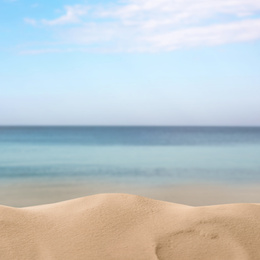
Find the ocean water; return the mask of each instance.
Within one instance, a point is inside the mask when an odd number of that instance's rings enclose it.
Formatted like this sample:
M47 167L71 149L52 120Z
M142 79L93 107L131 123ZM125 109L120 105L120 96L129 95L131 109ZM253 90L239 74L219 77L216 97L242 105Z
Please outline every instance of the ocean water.
M70 182L104 181L143 184L159 184L202 183L260 183L260 127L255 127L0 127L0 180L2 184L13 181L19 182L64 181Z

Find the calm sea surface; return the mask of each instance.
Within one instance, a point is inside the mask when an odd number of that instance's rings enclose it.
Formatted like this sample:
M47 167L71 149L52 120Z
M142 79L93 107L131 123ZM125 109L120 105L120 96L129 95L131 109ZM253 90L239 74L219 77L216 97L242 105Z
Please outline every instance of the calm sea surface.
M70 181L106 180L118 182L151 183L159 184L172 183L195 183L207 182L230 183L260 183L260 127L255 127L0 127L0 182L17 181Z

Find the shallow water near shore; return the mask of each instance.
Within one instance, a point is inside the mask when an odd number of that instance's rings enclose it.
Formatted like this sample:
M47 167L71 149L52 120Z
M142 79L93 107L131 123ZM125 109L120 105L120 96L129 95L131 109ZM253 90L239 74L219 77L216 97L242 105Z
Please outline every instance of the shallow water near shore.
M69 193L77 195L86 195L105 192L121 192L136 193L153 196L152 192L159 194L167 187L186 187L190 185L207 187L208 185L222 187L247 187L260 185L260 128L256 127L0 127L0 174L2 197L12 194L7 189L14 187L22 194L38 194L50 191L58 190L62 193ZM56 199L67 199L66 195L59 197L56 191ZM77 193L77 189L83 191ZM39 192L34 193L38 188ZM158 195L158 200L162 197Z
M112 180L141 181L155 183L180 183L204 181L229 182L250 182L260 181L260 128L230 127L0 127L0 177L2 182L16 179L20 181L28 180L87 179L99 180L105 178Z

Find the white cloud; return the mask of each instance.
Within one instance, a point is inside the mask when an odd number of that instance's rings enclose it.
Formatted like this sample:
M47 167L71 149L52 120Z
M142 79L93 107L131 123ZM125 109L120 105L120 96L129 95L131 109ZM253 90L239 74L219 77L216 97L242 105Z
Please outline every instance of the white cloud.
M59 25L72 24L69 28L63 27L60 33L63 40L70 44L78 44L89 47L96 44L95 48L105 49L111 51L168 51L180 48L188 47L223 44L234 42L248 41L260 39L260 18L258 17L260 10L260 0L150 0L126 0L126 1L102 6L98 5L86 6L82 6L78 5L65 7L66 13L54 20L41 20L42 24L53 27ZM27 19L28 24L31 20Z
M36 55L41 54L56 53L60 53L83 52L89 52L90 50L86 48L45 48L43 49L31 49L23 50L18 53L21 55Z
M136 19L136 18L140 21L149 19L158 20L167 17L172 18L172 23L187 22L201 21L202 19L209 18L218 14L222 14L239 16L244 15L249 15L260 9L260 1L254 0L181 0L130 0L123 6L115 6L107 10L100 11L100 15L110 17L119 18L123 20Z
M39 49L35 50L25 50L20 52L19 54L24 55L29 55L27 54L32 55L38 54L53 53L59 53L64 52L63 50L59 49Z
M86 6L76 5L74 6L65 6L66 14L56 19L52 20L42 20L42 23L48 25L59 25L75 23L80 23L80 17L86 14L88 9Z
M253 20L246 20L238 22L199 27L195 27L187 29L179 30L174 31L145 37L142 38L150 47L151 45L151 50L172 50L184 47L205 46L209 46L235 42L240 42L249 41L253 40L260 39L260 19L255 19Z

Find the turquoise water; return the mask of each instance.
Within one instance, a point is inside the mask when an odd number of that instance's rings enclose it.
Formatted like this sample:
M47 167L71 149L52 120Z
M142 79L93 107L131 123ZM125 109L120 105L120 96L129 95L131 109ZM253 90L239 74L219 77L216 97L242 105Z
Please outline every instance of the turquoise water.
M195 183L207 182L230 183L253 183L260 182L260 128L254 127L249 128L235 127L0 127L0 178L1 182L14 181L53 181L74 181L103 180L129 182L162 184L169 183Z

